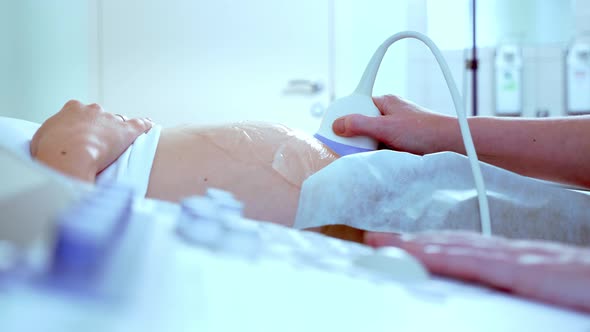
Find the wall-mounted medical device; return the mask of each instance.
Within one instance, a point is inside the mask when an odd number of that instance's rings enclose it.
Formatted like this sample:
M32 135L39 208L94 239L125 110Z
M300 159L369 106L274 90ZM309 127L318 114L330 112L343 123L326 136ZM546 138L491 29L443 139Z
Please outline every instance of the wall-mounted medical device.
M497 48L495 58L495 111L496 115L505 116L518 116L522 114L523 85L522 74L523 63L521 49L515 45L504 45Z
M569 114L585 114L590 113L590 44L586 43L574 43L568 50L566 58L566 112Z

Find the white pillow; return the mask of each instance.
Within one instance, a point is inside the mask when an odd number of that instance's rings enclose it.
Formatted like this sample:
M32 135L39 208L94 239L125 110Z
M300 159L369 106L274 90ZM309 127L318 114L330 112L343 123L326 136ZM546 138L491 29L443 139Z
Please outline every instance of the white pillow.
M30 149L30 142L34 134L40 126L40 124L24 120L0 116L0 144L9 150L12 151L28 160L31 160Z

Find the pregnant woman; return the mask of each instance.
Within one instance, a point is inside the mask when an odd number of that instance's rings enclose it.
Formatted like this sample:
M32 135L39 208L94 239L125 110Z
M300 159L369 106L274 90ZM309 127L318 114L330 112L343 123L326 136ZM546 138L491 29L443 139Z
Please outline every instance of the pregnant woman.
M100 181L104 173L113 173L112 168L120 167L121 154L131 146L129 154L147 169L144 179L147 197L177 202L186 196L204 194L207 188L212 187L230 191L245 204L245 216L254 219L269 221L291 226L294 221L302 182L309 176L335 160L337 156L314 138L275 124L246 122L216 127L205 127L189 126L161 129L146 118L127 119L123 116L104 112L98 104L85 105L77 101L69 101L59 112L44 122L32 138L30 149L32 157L57 170L76 178L89 182ZM126 174L125 176L138 178L138 174Z
M337 156L313 138L299 134L283 126L258 123L243 123L220 127L185 127L160 130L150 119L131 119L105 112L97 104L87 105L71 100L55 115L47 120L35 133L30 144L30 152L32 157L61 172L87 182L98 181L120 165L122 157L132 148L142 156L134 161L147 170L144 179L147 197L176 201L188 195L203 194L206 188L215 187L231 191L245 204L245 216L288 225L293 225L302 181L335 160ZM474 233L440 232L400 238L394 234L365 232L350 228L335 226L327 226L317 230L326 234L378 246L394 245L404 248L422 261L432 273L474 281L507 290L519 295L583 311L590 312L590 296L587 291L590 278L590 249L539 241L509 240L497 237L483 237ZM375 103L385 116L382 121L389 122L407 119L416 126L433 125L432 133L441 131L441 119L412 104L392 96L375 98ZM353 129L362 128L349 118L341 130L347 134ZM380 140L385 132L373 125L372 130L363 130L364 134L374 134ZM140 138L149 136L147 147L141 147ZM418 128L400 126L401 130L414 131ZM421 130L421 137L428 137L428 131ZM474 133L477 142L478 129Z

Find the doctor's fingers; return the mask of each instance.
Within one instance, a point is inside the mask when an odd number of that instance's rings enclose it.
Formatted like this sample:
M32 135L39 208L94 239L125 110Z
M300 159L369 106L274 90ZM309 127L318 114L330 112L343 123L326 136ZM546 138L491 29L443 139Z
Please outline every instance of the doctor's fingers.
M558 259L565 255L576 255L582 248L570 246L555 242L535 240L521 240L509 239L497 236L483 236L479 233L463 231L440 231L436 232L429 232L414 234L405 234L400 238L391 239L391 241L398 242L409 242L424 245L436 245L447 246L455 248L480 248L495 251L501 251L511 255L533 254L546 256L548 258L552 257ZM383 237L381 241L386 244L390 239ZM397 245L392 243L390 245Z
M478 233L463 231L444 231L433 231L417 233L394 234L390 233L368 232L365 236L366 243L374 247L389 246L396 246L413 245L420 246L433 244L474 247L498 247L504 240L498 237L488 237L484 238Z
M392 129L387 118L382 116L375 117L371 117L358 114L352 114L336 119L332 126L333 131L338 135L346 137L359 136L366 136L371 137L381 142L388 144L392 141Z
M406 108L408 106L416 106L408 101L398 96L394 95L384 95L382 96L373 97L373 101L375 105L380 111L384 115L394 114L402 108Z
M518 280L520 276L527 275L532 271L568 274L573 270L584 272L586 276L590 281L590 249L569 246L539 241L519 241L482 236L475 233L461 232L440 232L413 235L395 236L388 236L382 233L370 234L365 234L365 241L369 244L382 246L386 245L399 247L407 251L419 259L434 273L487 282L497 287L508 287L515 284L526 286L527 280Z
M579 248L565 250L562 256L533 254L526 252L516 252L509 247L503 246L493 249L477 246L468 247L465 243L458 245L447 243L418 241L414 238L404 240L396 236L390 236L387 244L399 247L407 251L421 261L432 273L465 280L478 282L531 298L584 310L590 310L590 296L585 295L590 275L590 250ZM381 240L381 245L385 244L386 234L376 233L372 236L366 235L365 240Z
M554 259L558 260L566 256L576 256L582 251L589 252L578 247L561 243L540 240L518 239L512 239L495 236L490 237L481 235L477 233L467 232L463 232L453 239L449 231L447 234L447 241L456 245L464 244L466 246L488 248L495 250L500 250L513 255L541 255L549 259ZM460 240L463 236L463 242Z
M590 264L585 264L574 256L566 256L559 260L541 255L525 254L516 254L501 250L495 251L482 248L470 248L434 245L430 244L419 249L415 247L404 247L408 252L423 262L432 273L470 281L474 281L497 288L510 291L515 294L529 298L586 311L590 311L590 297L587 293L588 281L590 277Z

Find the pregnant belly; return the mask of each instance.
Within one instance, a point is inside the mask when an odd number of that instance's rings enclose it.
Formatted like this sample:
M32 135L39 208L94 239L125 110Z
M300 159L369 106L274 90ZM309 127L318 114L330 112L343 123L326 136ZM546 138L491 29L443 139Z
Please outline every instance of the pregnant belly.
M237 199L245 203L245 217L274 222L290 226L295 218L301 185L305 179L338 157L311 136L299 133L282 126L263 123L238 123L221 127L185 127L166 129L162 131L151 173L147 196L170 201L178 201L187 196L204 194L209 186L233 192Z

